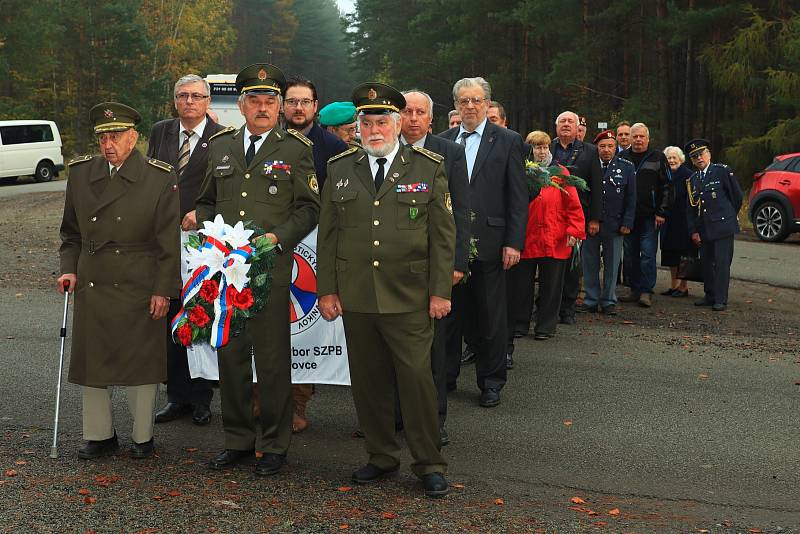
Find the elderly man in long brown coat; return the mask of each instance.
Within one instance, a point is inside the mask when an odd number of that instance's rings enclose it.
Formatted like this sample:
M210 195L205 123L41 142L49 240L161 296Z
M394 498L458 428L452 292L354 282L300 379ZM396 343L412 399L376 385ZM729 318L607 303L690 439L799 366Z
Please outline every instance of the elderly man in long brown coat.
M116 451L118 444L112 418L110 386L125 386L133 423L131 457L146 458L153 454L153 416L157 385L166 379L166 317L170 298L179 295L179 199L176 174L168 164L144 157L135 147L138 135L134 127L140 120L139 113L124 105L111 102L96 105L90 112L102 155L78 157L70 162L61 235L59 288L75 293L75 307L69 381L83 386L83 433L86 443L78 452L79 458L92 459Z

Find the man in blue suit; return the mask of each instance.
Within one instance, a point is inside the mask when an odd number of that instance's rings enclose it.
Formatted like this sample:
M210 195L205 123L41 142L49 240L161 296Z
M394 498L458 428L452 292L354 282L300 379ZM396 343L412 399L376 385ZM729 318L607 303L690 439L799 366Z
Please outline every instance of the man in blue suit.
M622 250L623 236L629 234L634 220L636 204L636 183L635 168L631 162L618 156L614 130L606 130L597 135L593 142L598 152L598 163L602 172L602 188L597 218L588 220L588 236L582 248L582 255L585 295L583 304L576 309L580 312L598 312L598 306L603 313L615 316L617 300L615 290ZM600 285L599 266L602 248L603 278L602 292Z
M710 142L704 139L694 139L685 146L684 150L697 170L687 181L690 202L688 218L692 241L699 247L703 271L705 297L694 304L698 306L711 306L713 311L723 311L727 308L730 271L734 247L734 235L739 232L738 214L743 198L743 193L731 169L727 165L711 163Z

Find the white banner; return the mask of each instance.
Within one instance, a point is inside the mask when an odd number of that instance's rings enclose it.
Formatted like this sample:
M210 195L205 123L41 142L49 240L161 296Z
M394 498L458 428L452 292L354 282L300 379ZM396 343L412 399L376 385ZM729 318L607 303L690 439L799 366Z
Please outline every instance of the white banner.
M350 385L347 351L343 323L341 317L331 323L323 319L317 305L316 288L316 250L317 230L315 229L295 248L290 291L290 321L292 353L292 383L316 383L340 385ZM191 378L204 378L218 381L217 353L209 344L197 344L186 348ZM186 266L186 256L185 245L190 232L182 232L182 265ZM191 273L184 267L182 273L184 284ZM253 375L256 380L255 369Z

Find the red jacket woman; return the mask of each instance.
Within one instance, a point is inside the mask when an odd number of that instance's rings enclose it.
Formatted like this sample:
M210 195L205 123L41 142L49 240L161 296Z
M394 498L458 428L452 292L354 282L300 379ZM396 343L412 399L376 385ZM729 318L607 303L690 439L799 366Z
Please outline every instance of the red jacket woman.
M552 182L559 184L563 189L552 186L543 187L538 196L529 203L525 245L521 255L524 258L553 258L565 260L571 257L572 247L568 245L569 237L582 240L586 239L585 228L585 219L576 188L570 185L565 185L562 179L555 177Z

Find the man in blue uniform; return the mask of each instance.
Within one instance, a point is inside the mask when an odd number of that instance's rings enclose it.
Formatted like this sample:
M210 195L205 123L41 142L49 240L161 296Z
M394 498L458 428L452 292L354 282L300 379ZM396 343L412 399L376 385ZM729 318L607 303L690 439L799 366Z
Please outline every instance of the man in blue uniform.
M582 248L585 296L583 304L576 309L580 312L596 312L599 306L603 313L615 316L617 299L615 290L622 250L623 236L629 234L634 220L636 204L636 183L635 168L631 162L618 156L616 138L614 130L606 130L596 136L593 143L597 147L602 175L601 209L597 211L599 218L590 220L588 224L588 236ZM602 292L599 278L601 248L604 268Z
M723 311L727 308L730 271L734 247L734 235L740 231L737 216L743 200L743 193L731 169L723 164L711 163L710 142L704 139L694 139L685 145L684 152L690 156L692 163L697 170L687 181L690 205L688 214L689 228L693 243L699 247L703 270L705 297L694 304L698 306L711 306L713 311Z

